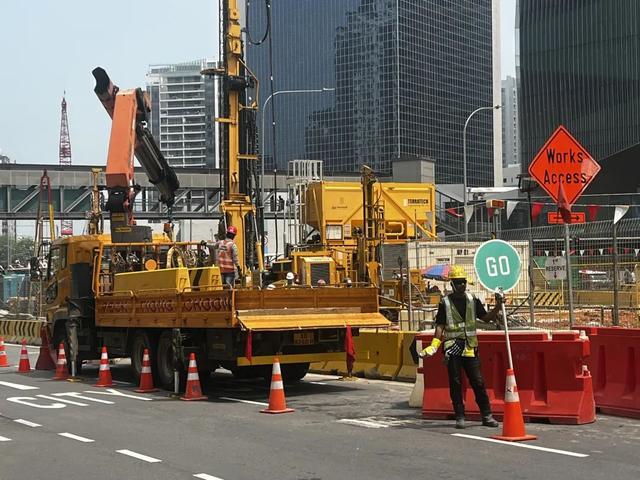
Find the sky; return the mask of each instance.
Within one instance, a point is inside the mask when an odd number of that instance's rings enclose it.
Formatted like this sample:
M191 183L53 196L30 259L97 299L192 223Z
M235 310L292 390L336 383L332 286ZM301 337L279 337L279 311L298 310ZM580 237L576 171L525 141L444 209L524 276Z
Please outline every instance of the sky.
M58 163L58 148L60 125L60 103L65 90L67 104L73 163L81 165L104 165L110 130L110 119L93 93L94 81L91 71L97 66L103 67L117 85L124 89L144 87L149 64L175 63L218 56L217 0L110 0L104 4L85 0L0 0L0 152L18 163ZM515 75L514 39L515 0L501 0L501 76Z

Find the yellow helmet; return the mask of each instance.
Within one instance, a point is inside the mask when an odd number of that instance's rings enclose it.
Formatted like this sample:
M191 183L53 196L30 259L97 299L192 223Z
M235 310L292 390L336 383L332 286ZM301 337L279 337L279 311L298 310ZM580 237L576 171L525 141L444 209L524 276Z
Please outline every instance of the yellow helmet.
M455 265L451 267L449 274L449 280L460 279L462 279L467 280L467 276L466 272L463 267L456 265Z

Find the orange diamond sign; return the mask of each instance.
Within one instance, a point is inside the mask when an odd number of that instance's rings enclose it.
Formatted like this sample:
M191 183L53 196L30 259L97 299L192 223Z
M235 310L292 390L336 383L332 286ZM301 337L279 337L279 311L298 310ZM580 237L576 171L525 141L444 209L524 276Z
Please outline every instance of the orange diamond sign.
M539 152L529 166L529 173L557 204L561 188L563 189L566 200L569 205L573 205L591 182L596 175L600 171L601 167L567 130L561 124Z

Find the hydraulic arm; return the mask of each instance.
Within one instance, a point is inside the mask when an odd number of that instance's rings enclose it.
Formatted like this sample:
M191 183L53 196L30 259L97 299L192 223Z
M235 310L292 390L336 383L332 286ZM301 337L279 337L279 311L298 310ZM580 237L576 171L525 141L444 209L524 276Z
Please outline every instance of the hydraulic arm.
M160 150L147 126L148 115L150 111L150 103L147 94L140 89L122 91L112 83L104 69L98 67L91 71L96 81L94 91L113 121L106 169L106 180L109 197L105 208L110 212L112 242L131 242L151 240L151 228L137 226L132 212L135 196L140 190L134 179L134 152L150 181L160 191L160 201L167 206L171 221L171 210L179 184L175 171L169 165Z

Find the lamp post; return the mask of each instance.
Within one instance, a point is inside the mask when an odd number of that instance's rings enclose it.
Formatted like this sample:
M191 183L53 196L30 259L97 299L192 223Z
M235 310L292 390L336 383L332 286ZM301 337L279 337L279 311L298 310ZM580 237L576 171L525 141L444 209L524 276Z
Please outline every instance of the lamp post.
M261 167L260 190L260 207L262 210L262 248L264 253L264 182L265 172L264 149L265 128L264 127L266 108L272 98L278 95L293 94L300 94L321 93L335 90L335 88L330 88L324 87L319 89L311 89L289 90L276 91L269 95L263 104L262 111L262 116L260 136L261 136L260 149ZM274 192L276 192L276 177L275 173L277 166L274 164ZM275 145L275 136L273 142ZM275 125L275 121L274 119L273 125ZM277 251L275 253L277 256Z
M493 105L495 106L480 107L473 111L468 117L464 125L463 132L463 200L464 208L463 212L464 228L464 237L466 243L468 240L468 234L467 209L467 174L466 151L466 133L467 127L472 117L477 113L484 110L500 109L502 105Z

